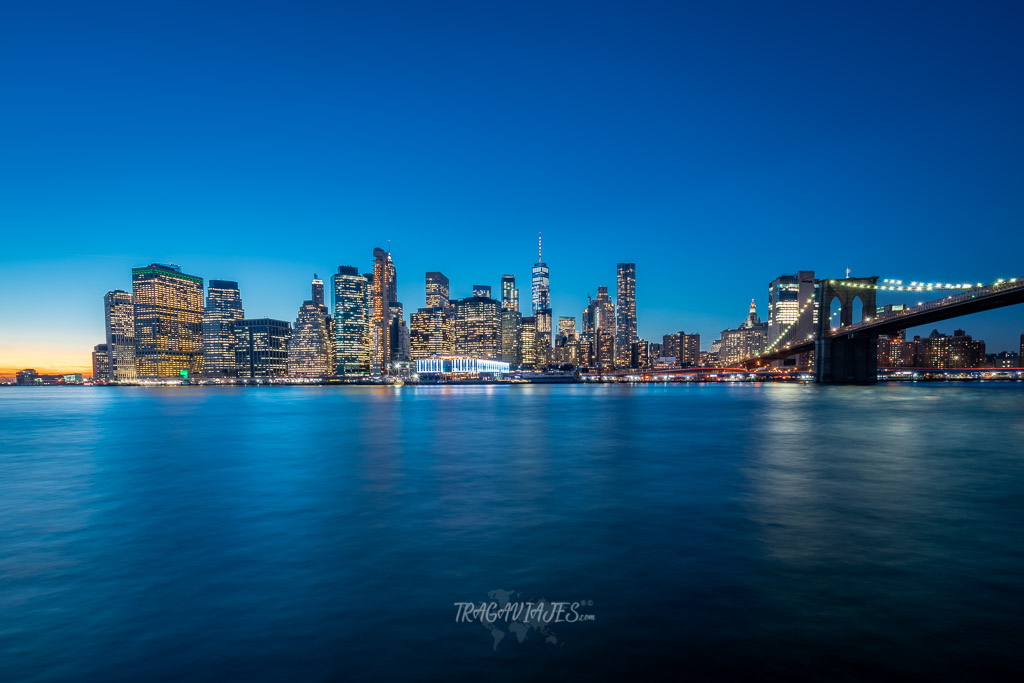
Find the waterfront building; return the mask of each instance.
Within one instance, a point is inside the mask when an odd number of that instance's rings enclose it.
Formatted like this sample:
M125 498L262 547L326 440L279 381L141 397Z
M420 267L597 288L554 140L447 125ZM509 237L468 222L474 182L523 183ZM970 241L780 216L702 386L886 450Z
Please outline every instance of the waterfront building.
M788 340L804 340L813 337L817 328L820 305L819 298L819 281L815 279L815 271L798 271L796 275L781 275L769 284L769 310L766 346L772 346L784 334ZM774 367L813 367L813 351L772 362Z
M700 334L687 334L683 331L680 331L677 336L677 351L676 356L678 365L685 367L696 366L700 364Z
M986 363L985 342L981 340L974 340L961 329L956 329L951 337L935 330L927 337L915 336L913 342L914 367L933 369L956 368L980 368Z
M501 312L501 359L516 367L522 363L521 314L517 308L503 308Z
M544 308L537 311L535 316L537 330L536 334L537 338L536 345L537 363L539 368L544 368L550 360L552 349L552 312L550 308Z
M353 266L339 266L337 273L332 276L332 285L334 300L334 329L335 367L333 372L340 375L351 374L364 374L369 371L368 318L368 280Z
M632 363L632 345L637 339L637 323L635 293L635 284L636 278L635 263L618 263L617 268L617 294L616 301L617 311L615 337L615 362L617 367L624 368L635 367Z
M762 323L756 311L756 303L752 298L748 315L737 329L723 330L721 340L721 349L718 357L725 366L764 352L767 342L767 323Z
M781 275L769 284L769 299L768 330L767 344L774 344L790 325L797 323L786 334L789 339L804 339L813 335L817 327L819 282L815 278L815 271L798 271L797 275ZM800 315L800 311L809 302L813 302L813 306Z
M438 379L442 378L459 379L482 378L499 378L510 373L510 364L499 360L460 356L422 359L416 361L416 373L425 379Z
M204 362L203 375L209 377L233 377L237 375L235 367L235 347L234 324L245 317L237 281L210 280L208 284L206 303L203 318L203 356Z
M110 373L112 381L134 381L137 377L137 369L135 351L135 331L134 308L131 294L123 290L114 290L104 294L104 304L106 343L108 349Z
M450 292L449 279L440 272L426 272L426 308L434 308L438 307L442 308L447 312L450 305Z
M502 310L507 310L519 312L519 291L516 286L515 275L502 275L501 280L501 290L502 296L501 300Z
M909 367L913 365L914 359L914 349L913 342L907 342L904 329L893 335L879 335L877 345L877 365L882 368L901 367Z
M16 385L21 386L33 386L37 384L40 377L36 370L32 369L24 369L17 372L15 378Z
M501 343L499 302L493 299L484 297L470 297L454 301L454 342L456 355L480 358L501 359Z
M110 381L112 377L111 375L110 356L107 344L100 344L95 346L92 355L92 379L95 381Z
M482 285L474 284L472 287L472 296L477 297L491 298L491 285Z
M264 318L258 319L243 319L234 324L236 356L236 366L238 377L245 378L280 377L288 374L288 342L291 335L291 327L287 321Z
M650 357L650 344L645 340L639 339L631 344L631 352L630 367L643 370L651 368Z
M373 281L370 328L371 360L370 370L372 374L377 375L388 373L391 356L391 303L397 299L394 267L390 253L380 248L374 248L374 258Z
M135 349L138 377L148 379L195 375L202 373L203 359L202 323L204 313L203 278L182 273L179 266L155 264L132 269L134 319L135 323Z
M409 330L405 322L403 306L401 302L393 301L390 306L390 329L389 333L391 348L390 354L391 362L409 362L410 348Z
M336 332L332 318L323 302L323 281L314 275L311 285L311 299L303 302L298 311L292 332L288 339L287 353L287 375L295 377L319 377L334 374L336 370L335 351L336 347Z
M539 310L550 309L550 289L549 268L543 261L542 257L541 242L541 237L539 232L538 241L538 262L533 265L532 272L532 312L536 316Z
M411 315L410 344L410 355L412 360L418 360L438 356L448 356L454 354L454 345L452 324L444 308L438 307L421 308Z
M537 328L536 317L533 316L521 317L520 330L520 361L521 367L525 369L536 369L540 366L537 351Z

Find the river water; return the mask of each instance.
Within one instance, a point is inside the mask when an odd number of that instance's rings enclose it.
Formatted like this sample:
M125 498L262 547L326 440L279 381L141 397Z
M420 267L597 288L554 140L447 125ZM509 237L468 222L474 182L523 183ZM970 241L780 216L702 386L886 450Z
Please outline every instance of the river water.
M1024 384L908 384L849 387L802 385L607 385L351 387L7 388L0 397L0 680L340 680L719 679L995 678L1024 671ZM567 602L587 620L529 623L457 618L459 602L506 602Z

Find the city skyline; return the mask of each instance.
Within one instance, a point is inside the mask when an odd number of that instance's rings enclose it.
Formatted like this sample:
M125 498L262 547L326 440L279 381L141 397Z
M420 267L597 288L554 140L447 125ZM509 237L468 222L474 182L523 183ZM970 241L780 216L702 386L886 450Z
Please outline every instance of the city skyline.
M639 278L640 285L633 285L640 293L635 297L633 318L639 320L637 338L652 342L656 342L664 336L677 333L678 329L691 329L701 340L700 350L708 351L716 340L720 340L722 330L731 330L745 323L746 316L737 321L724 314L718 317L726 319L726 323L720 330L704 329L687 323L685 313L680 313L677 319L682 322L674 328L670 326L661 330L653 329L654 324L644 324L645 320L643 298L644 280L643 272ZM966 322L957 323L957 327L969 327L976 336L988 340L989 348L994 352L1015 350L1020 333L1012 322L1006 326L1000 326L999 318L1019 318L1019 315L1013 315L1014 308L964 316L960 319ZM107 353L111 353L109 340L104 342L106 335L103 325L107 306L106 300L108 295L120 291L117 287L113 287L100 295L100 335L97 342L84 349L73 349L69 356L83 358L80 365L43 362L29 363L2 363L6 358L0 358L0 377L13 377L16 371L26 368L34 368L41 372L80 372L89 373L92 368L92 357L96 344L106 343L108 348ZM411 316L420 308L427 303L427 292L424 277L428 279L436 274L444 277L443 271L429 271L421 275L418 284L414 282L404 283L402 277L396 277L395 272L400 273L404 270L391 264L401 261L391 259L392 253L385 250L379 250L379 256L386 259L385 263L390 277L394 278L391 287L397 289L396 283L402 282L407 292L411 289L418 301L407 305L408 310L402 318L407 325L411 325ZM609 315L614 329L619 313L617 284L618 272L623 265L633 266L635 273L635 264L612 263L612 277L607 280L612 284L593 287L592 301L596 303L600 296L604 296L611 306ZM480 277L466 277L465 282L472 280L473 284L465 285L465 289L461 292L456 289L457 284L451 284L449 295L452 301L473 296L474 289L482 286L490 288L493 298L500 302L502 298L502 278L509 274L502 273L496 276L494 284L483 284ZM756 304L765 314L764 322L767 324L771 303L771 289L777 285L778 278L790 275L777 275L769 283L769 294L762 302L756 295L751 297L751 304ZM276 311L252 317L276 320L289 321L295 319L294 313L289 314ZM569 310L553 311L554 319L565 316L580 318L581 315L585 315L586 306L578 310ZM915 328L908 328L907 333L910 338L916 335L927 336L935 326L924 326ZM204 292L216 283L224 283L220 278L207 278L203 275L189 274L204 279ZM520 311L525 318L532 310L532 303L528 300L520 303ZM365 278L372 280L373 258L366 267ZM231 284L241 290L248 290L245 284L232 281ZM338 268L360 270L359 266L336 266L332 271ZM304 281L308 300L308 292L310 279L308 273ZM373 289L373 282L367 281L367 296ZM273 278L269 278L269 285L274 289L278 289ZM556 299L556 288L551 288L551 296ZM997 334L990 333L993 326L1000 330ZM327 308L333 310L333 296L331 300ZM293 311L302 301L292 303ZM528 273L526 281L531 283L532 277ZM140 269L133 267L128 269L130 272ZM580 297L565 296L567 300ZM378 249L374 248L373 254L377 255ZM910 295L900 294L904 299ZM130 296L131 283L128 287ZM246 301L251 298L246 294ZM880 300L879 305L885 302ZM793 271L794 275L799 271Z
M321 7L292 12L252 6L241 25L232 10L182 4L172 13L131 5L43 12L32 6L13 7L3 54L20 68L4 89L0 217L6 247L0 255L0 316L8 323L0 327L0 376L22 366L66 371L89 366L89 351L104 338L96 313L103 292L131 287L124 268L172 261L205 278L238 281L252 315L292 321L313 273L332 273L343 263L369 269L363 254L391 240L406 317L421 305L422 272L441 269L451 280L453 294L466 297L474 283L499 287L501 274L516 274L522 302L530 301L537 232L544 234L543 257L551 272L551 315L579 315L599 286L615 291L615 263L637 263L638 336L652 341L673 330L700 333L704 345L741 321L751 296L767 314L766 285L781 275L811 268L821 277L877 275L907 280L982 281L1018 276L1019 226L1024 218L1024 130L1017 124L1024 94L1020 7L896 6L879 13L860 9L745 6L743 10L680 5L545 7L541 23L531 10L490 7ZM961 322L994 348L1013 349L1023 321L1008 308ZM278 250L298 233L313 248Z

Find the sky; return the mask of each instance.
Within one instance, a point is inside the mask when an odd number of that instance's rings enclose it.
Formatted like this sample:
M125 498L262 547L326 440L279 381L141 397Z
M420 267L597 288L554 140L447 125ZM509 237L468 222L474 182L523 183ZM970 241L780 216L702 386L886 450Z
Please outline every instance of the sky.
M1017 3L829 3L539 2L247 3L7 3L0 25L0 369L86 370L93 345L104 342L102 294L131 287L130 268L167 261L203 278L238 280L247 316L293 320L314 272L326 278L342 264L370 270L373 247L390 244L406 313L424 305L424 272L439 269L451 279L453 297L468 296L474 283L498 285L502 273L516 274L525 308L540 231L551 276L553 316L577 315L601 284L614 293L616 262L636 262L638 334L652 342L673 331L700 332L704 347L743 320L752 297L765 317L769 281L804 268L826 277L875 275L912 281L986 282L1023 275L1024 220L1024 6ZM994 351L1017 348L1024 325L1024 307L1013 307L938 324L945 333L961 326Z

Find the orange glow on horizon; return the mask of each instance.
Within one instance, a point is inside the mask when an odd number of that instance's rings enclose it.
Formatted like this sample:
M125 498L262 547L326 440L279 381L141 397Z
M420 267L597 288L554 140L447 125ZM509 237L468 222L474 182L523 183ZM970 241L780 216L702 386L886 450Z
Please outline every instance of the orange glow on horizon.
M5 347L0 350L0 378L13 380L17 372L27 368L31 368L42 374L61 374L80 373L86 377L92 376L92 365L91 350L84 352L76 348L72 349L63 348L53 345L41 345L31 348L17 348Z

